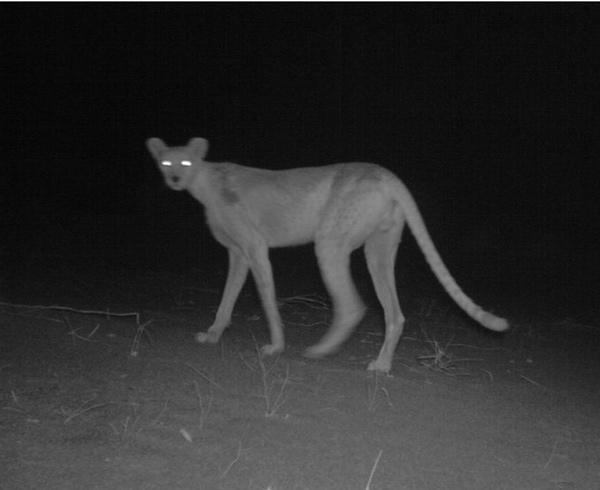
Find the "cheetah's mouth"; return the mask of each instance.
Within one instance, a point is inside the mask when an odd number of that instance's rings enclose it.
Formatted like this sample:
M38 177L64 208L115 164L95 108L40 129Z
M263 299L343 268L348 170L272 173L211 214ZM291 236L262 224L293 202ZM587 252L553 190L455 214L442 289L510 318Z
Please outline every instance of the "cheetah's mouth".
M168 176L166 180L167 184L171 189L176 190L182 190L183 188L183 181L180 177L176 176Z

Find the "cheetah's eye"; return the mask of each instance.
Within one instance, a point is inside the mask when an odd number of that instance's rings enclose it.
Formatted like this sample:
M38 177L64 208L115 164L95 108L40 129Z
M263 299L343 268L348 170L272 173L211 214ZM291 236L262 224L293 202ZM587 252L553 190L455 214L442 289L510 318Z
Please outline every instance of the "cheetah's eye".
M191 166L191 161L187 160L182 160L181 163L182 166Z
M160 163L164 166L172 166L172 163L169 161L163 161Z

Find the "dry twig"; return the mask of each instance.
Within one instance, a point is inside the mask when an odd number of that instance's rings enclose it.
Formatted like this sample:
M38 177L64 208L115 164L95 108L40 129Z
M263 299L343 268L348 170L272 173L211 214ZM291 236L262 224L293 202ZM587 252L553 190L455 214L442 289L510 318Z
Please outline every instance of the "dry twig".
M68 312L85 315L93 315L106 316L107 318L114 317L135 317L136 321L136 324L140 325L140 314L137 312L110 312L108 308L104 311L100 310L89 310L77 309L72 307L59 305L31 305L19 304L0 302L0 306L22 309L28 309L47 310Z

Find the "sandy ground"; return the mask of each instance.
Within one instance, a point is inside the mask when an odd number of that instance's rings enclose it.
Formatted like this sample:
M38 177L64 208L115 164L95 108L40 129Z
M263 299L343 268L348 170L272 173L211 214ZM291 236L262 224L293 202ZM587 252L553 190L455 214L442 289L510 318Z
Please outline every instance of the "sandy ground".
M442 300L413 299L391 377L365 372L368 361L375 356L382 340L381 312L374 304L352 338L337 355L322 361L305 360L300 353L323 333L331 312L321 296L282 298L281 309L288 335L288 349L280 357L260 359L255 348L268 336L263 315L253 289L246 287L235 312L233 324L216 347L194 344L192 333L209 325L219 300L219 284L192 287L172 278L135 278L122 272L111 278L71 271L69 276L45 272L24 297L41 304L104 311L108 303L114 312L139 312L139 318L53 309L34 309L0 305L0 489L249 489L264 490L339 489L597 489L600 481L600 384L599 329L559 318L541 321L515 321L511 332L500 336L483 331ZM148 285L158 289L153 297Z

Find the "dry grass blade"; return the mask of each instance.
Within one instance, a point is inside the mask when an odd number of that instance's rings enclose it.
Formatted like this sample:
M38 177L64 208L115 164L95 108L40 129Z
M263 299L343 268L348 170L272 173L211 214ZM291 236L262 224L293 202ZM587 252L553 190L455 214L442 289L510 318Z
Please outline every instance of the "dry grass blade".
M168 407L169 400L168 399L164 402L163 406L158 414L154 419L149 425L153 427L158 425L159 421L162 416L166 411Z
M207 375L199 369L195 367L189 363L184 363L184 365L193 371L200 376L206 381L217 388L222 391L225 391L223 387L213 380Z
M370 474L365 490L370 490L373 477L375 473L376 469L378 465L383 452L383 450L380 450L375 460L372 468Z
M138 327L136 333L132 341L132 344L130 350L130 356L137 357L139 353L139 346L141 338L145 333L150 340L151 338L146 328L146 327L154 321L152 319L140 325L138 323Z
M387 403L390 408L393 408L389 392L386 387L381 385L382 376L385 376L385 374L377 373L373 373L373 376L370 376L367 380L367 408L369 412L374 412L379 405L380 394L382 394ZM370 379L374 379L373 383L370 382Z
M133 413L133 417L128 415L120 424L120 428L111 423L108 424L112 429L115 435L123 442L131 441L136 435L142 431L142 427L139 427L139 423L141 418L134 409Z
M518 376L533 385L541 388L545 390L547 389L545 386L534 380L522 374Z
M68 424L72 420L77 417L83 414L92 410L106 406L112 404L112 402L107 402L88 406L89 403L95 399L95 397L90 399L83 402L78 408L72 409L65 407L60 407L60 414L66 417L63 424Z
M205 424L209 414L212 407L214 398L211 392L207 399L203 397L198 384L195 379L193 382L197 400L200 411L200 416L199 429L203 428Z
M318 296L314 295L298 295L290 297L282 298L278 301L279 306L294 304L302 304L317 310L329 310L330 308L328 302Z
M220 476L221 480L222 479L228 474L231 469L239 460L241 456L242 450L242 443L240 439L238 446L238 448L236 456L228 465L225 470L224 470Z
M426 341L431 347L432 353L419 356L416 357L419 363L429 369L452 376L461 375L469 375L470 373L461 369L457 363L479 361L483 359L467 358L462 358L458 359L452 354L448 352L448 348L452 343L452 339L443 346L439 341L430 339L424 331Z
M74 343L75 343L75 338L86 342L97 342L91 339L95 334L100 327L100 324L96 324L93 330L88 334L84 336L80 335L81 334L77 333L85 327L73 328L68 318L65 316L63 320L71 330L67 333L72 337Z
M269 418L277 416L277 413L285 402L285 391L291 379L289 371L289 364L286 364L286 372L283 380L273 379L271 372L276 365L279 358L276 359L270 368L267 367L257 343L255 342L255 350L261 377L262 387L262 395L265 405L265 416ZM276 386L277 382L281 385L277 388ZM288 415L281 417L285 419Z

